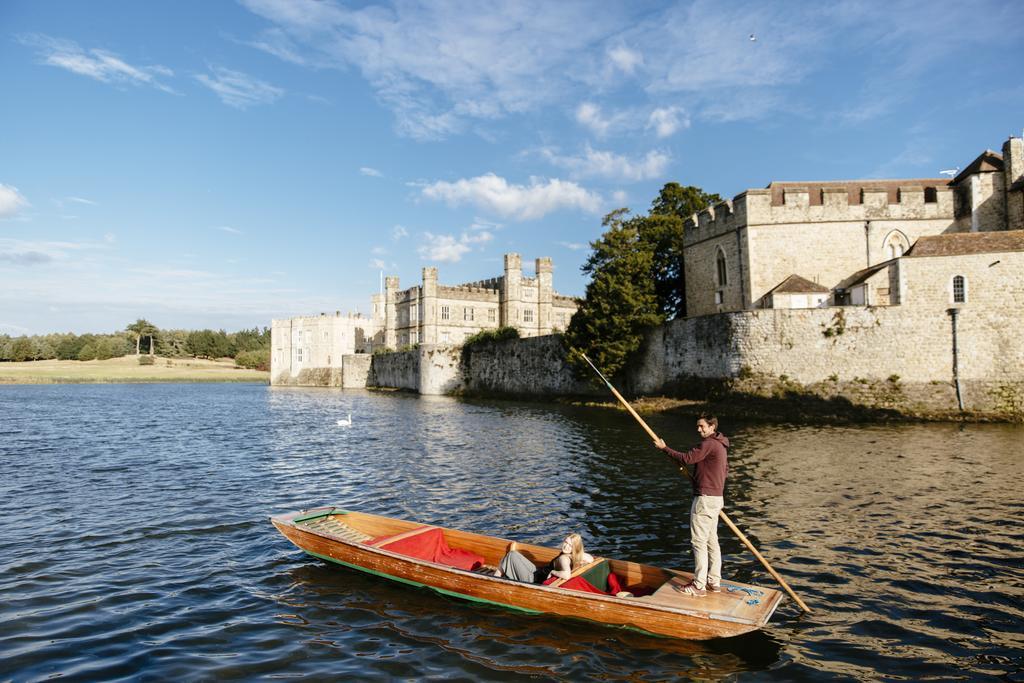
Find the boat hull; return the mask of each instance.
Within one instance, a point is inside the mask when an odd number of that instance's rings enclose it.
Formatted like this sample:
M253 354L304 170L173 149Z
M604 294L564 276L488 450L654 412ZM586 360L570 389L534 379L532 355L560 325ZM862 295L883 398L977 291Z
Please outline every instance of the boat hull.
M705 599L709 608L721 601L718 594L709 594L709 598L673 598L677 606L658 604L647 598L625 598L523 583L453 568L409 557L305 528L294 521L309 513L291 513L274 517L270 520L288 540L308 554L324 560L407 584L426 587L450 596L532 613L547 613L635 629L657 635L696 640L734 636L761 628L768 621L782 597L777 591L753 587L768 598L755 619L700 607ZM688 580L689 574L659 569L678 583ZM501 547L508 541L480 536L490 542L483 550L491 553L490 546ZM444 529L445 533L454 535L457 543L462 532Z

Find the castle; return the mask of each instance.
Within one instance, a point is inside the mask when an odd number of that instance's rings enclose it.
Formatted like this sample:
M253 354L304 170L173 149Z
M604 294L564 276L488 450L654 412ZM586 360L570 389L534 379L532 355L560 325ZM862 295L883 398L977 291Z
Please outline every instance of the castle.
M1011 137L1003 146L1003 154L985 150L952 180L945 178L872 181L810 182L773 182L765 189L751 189L705 210L686 221L684 236L684 264L687 317L765 308L810 308L823 306L909 304L915 286L903 256L921 256L922 249L910 248L922 238L1024 230L1024 140ZM949 268L955 270L957 256L1006 248L1015 251L1012 241L963 236L947 240L941 249L929 238L930 255L950 259ZM948 277L949 303L953 303L953 273Z
M550 258L536 258L534 278L522 276L520 255L511 253L504 255L504 272L502 276L457 286L439 285L436 267L423 268L422 284L403 290L399 290L399 277L391 276L386 278L383 292L372 297L374 345L394 350L419 344L460 344L477 332L502 327L515 327L522 337L545 335L565 329L577 306L576 299L554 293L552 282L553 263Z
M552 282L553 264L548 256L535 259L535 277L524 277L519 254L504 254L504 270L502 275L485 280L453 286L439 284L437 267L422 268L422 284L401 291L398 276L386 276L382 292L371 297L372 317L368 319L357 315L327 314L272 320L271 378L273 384L308 383L346 385L345 373L359 373L365 363L353 357L383 349L392 351L424 344L460 345L469 337L481 331L509 327L517 329L521 337L546 335L565 329L577 307L576 299L555 293Z

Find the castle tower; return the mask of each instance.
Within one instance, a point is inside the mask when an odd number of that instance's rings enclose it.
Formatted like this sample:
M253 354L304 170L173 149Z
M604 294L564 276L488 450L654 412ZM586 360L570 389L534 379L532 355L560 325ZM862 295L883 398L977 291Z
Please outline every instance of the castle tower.
M499 297L500 317L499 326L520 327L519 310L522 296L521 287L522 274L521 269L521 258L519 254L513 253L504 254L504 276Z
M549 335L552 331L553 272L552 258L548 257L540 257L535 260L535 269L538 288L537 335Z
M426 344L436 344L438 339L437 328L437 319L438 273L436 267L424 267L422 271L422 282L421 299L422 309L419 327L419 342Z
M1019 230L1024 229L1024 139L1011 137L1004 144L1002 150L1003 154L1006 195L1006 230Z
M393 350L397 348L397 300L399 285L399 276L386 276L385 281L384 304L384 344L385 348Z

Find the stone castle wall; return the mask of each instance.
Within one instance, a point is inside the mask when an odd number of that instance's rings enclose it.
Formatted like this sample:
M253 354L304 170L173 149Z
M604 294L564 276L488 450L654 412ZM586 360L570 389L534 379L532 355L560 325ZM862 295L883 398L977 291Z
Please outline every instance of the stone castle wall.
M882 186L839 184L802 187L782 186L750 191L706 209L686 222L684 237L688 317L755 307L760 299L792 273L832 288L861 269L889 259L888 242L895 237L906 248L921 236L960 230L954 218L953 193L949 186L897 184L890 181ZM716 261L720 249L725 256L729 281L724 287L718 282Z

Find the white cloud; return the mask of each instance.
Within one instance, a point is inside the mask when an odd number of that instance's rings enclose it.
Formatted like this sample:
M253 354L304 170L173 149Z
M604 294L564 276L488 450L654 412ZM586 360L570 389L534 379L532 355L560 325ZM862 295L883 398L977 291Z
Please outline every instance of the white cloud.
M242 230L229 226L216 226L218 227L215 229L231 234L239 235L244 234Z
M560 209L574 208L593 213L599 212L601 205L600 196L569 181L531 177L529 185L510 184L507 180L492 173L488 173L481 176L452 182L440 181L424 186L421 191L425 198L444 201L452 207L468 203L499 215L521 221L535 219Z
M581 0L501 2L484 10L468 2L422 2L344 3L339 0L241 0L245 6L271 23L251 44L282 59L311 68L355 69L370 85L383 105L394 111L398 132L419 139L433 139L482 128L473 124L588 99L594 100L618 87L616 75L632 78L639 94L657 102L663 94L684 102L694 119L764 118L780 111L808 111L813 90L800 88L812 75L844 68L848 55L858 55L858 73L843 90L857 98L861 79L891 85L940 64L955 67L957 58L980 44L1012 53L1014 33L997 31L999 26L1014 25L1016 4L1001 0L943 5L941 11L926 12L920 2L890 2L884 22L872 4L857 0L835 3L723 3L706 0L672 3L602 3L598 12L592 2ZM604 136L614 129L612 118L592 109L582 112L589 128ZM745 107L740 115L728 106L743 102L754 93L764 107Z
M609 50L607 54L609 60L614 67L625 74L632 74L636 71L637 67L643 64L643 58L642 54L627 47L620 45Z
M381 172L379 170L369 167L361 167L359 170L362 175L373 177L383 177Z
M103 248L101 244L85 242L29 241L10 238L0 238L0 264L7 264L19 266L26 266L39 265L54 262L68 262L73 260L73 254L80 254L85 251Z
M272 103L281 97L285 91L264 81L240 72L223 67L211 66L211 74L196 74L195 79L216 93L225 104L241 109L254 105Z
M585 2L543 2L499 3L477 12L478 6L456 3L422 3L406 2L350 8L339 3L283 0L242 0L246 7L272 22L278 34L260 36L261 48L294 62L302 61L344 69L354 65L374 89L381 102L395 113L398 132L417 139L437 139L466 130L472 120L491 120L537 108L563 99L581 55L604 44L610 34L629 23L626 9L607 4L598 14Z
M381 259L371 259L369 267L378 270L384 270L386 267L386 263Z
M0 183L0 219L7 218L14 215L24 208L28 207L29 203L21 194L17 188Z
M563 247L574 251L586 249L587 245L582 243L578 243L561 241L556 243Z
M605 116L600 106L591 102L583 102L577 108L575 114L575 120L599 137L605 137L613 128L621 126L625 118L622 114L610 116Z
M657 137L662 138L668 137L672 135L681 128L688 128L690 124L689 120L685 116L681 108L672 106L673 107L662 107L654 109L649 116L646 128L649 129L653 128Z
M63 202L69 202L77 203L86 205L95 206L97 205L97 202L84 198L74 196L70 196L65 198L62 202L58 201L58 205L63 205Z
M21 43L35 48L45 64L60 68L107 83L136 85L147 85L169 93L176 94L173 89L157 80L157 77L173 77L173 70L160 65L155 65L140 67L132 66L113 53L102 49L85 50L73 41L55 38L41 34L27 34L18 37Z
M381 246L376 246L371 249L371 253L378 256L384 255L388 254L388 250Z
M395 225L392 229L392 241L398 241L408 236L408 232L406 228L401 225Z
M452 235L436 235L429 232L424 233L425 243L418 248L418 252L423 259L434 262L457 262L476 245L484 245L494 237L488 232L482 231L473 233L462 233L461 237L456 238Z
M542 154L550 163L568 170L573 177L599 177L627 181L637 181L663 177L667 167L671 160L671 156L667 152L652 150L643 157L635 160L609 151L595 150L588 145L581 156L563 156L550 149L542 149Z

